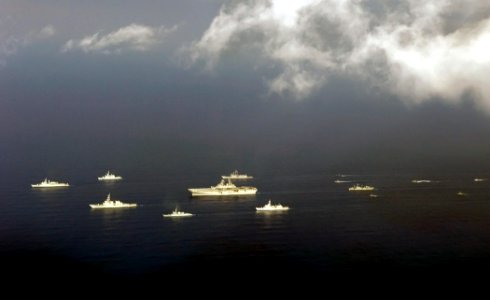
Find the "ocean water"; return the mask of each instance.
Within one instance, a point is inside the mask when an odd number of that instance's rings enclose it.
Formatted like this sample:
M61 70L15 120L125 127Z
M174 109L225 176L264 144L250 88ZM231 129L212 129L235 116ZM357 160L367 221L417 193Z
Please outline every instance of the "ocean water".
M325 173L309 174L261 176L245 170L256 178L236 183L255 185L260 190L256 196L191 198L186 188L215 185L220 174L181 174L177 176L139 176L117 172L125 178L121 182L105 183L96 181L106 170L88 169L71 179L69 188L33 189L29 185L43 179L18 177L0 182L0 254L5 271L24 270L23 276L42 276L46 270L73 275L85 274L91 278L118 279L156 279L169 275L197 276L208 273L210 269L227 274L238 274L249 271L265 276L324 275L389 273L394 274L446 274L447 270L466 272L485 269L490 266L490 181L474 182L474 177L485 177L480 174L445 174L425 176L410 174L349 174L341 179L338 175ZM101 203L109 192L113 198L140 204L137 208L114 210L90 210L89 203ZM288 212L256 213L255 207L266 203L267 199L292 207ZM370 192L348 192L348 187L356 182L375 186L377 198L369 197ZM162 214L171 212L176 207L196 215L190 218L178 219L163 218ZM411 179L432 179L431 183L413 184ZM340 179L352 182L337 184L333 180ZM457 196L458 191L466 192L466 196ZM68 178L57 177L51 179L64 180Z

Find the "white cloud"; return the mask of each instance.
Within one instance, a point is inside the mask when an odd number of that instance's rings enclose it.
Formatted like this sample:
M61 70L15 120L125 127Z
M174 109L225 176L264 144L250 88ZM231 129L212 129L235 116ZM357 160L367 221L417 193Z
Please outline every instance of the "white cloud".
M293 64L286 68L281 74L270 81L268 83L271 92L282 94L286 92L291 92L295 97L299 99L307 97L313 89L319 87L325 80L324 75L320 73L315 73L310 71L306 71L300 67Z
M407 101L420 102L436 97L452 102L459 102L462 94L470 90L476 96L480 104L490 109L490 86L486 82L490 69L490 2L482 0L409 0L393 1L327 0L289 1L270 0L266 1L247 1L233 5L225 4L200 39L192 44L190 51L192 62L203 60L211 68L218 63L225 52L241 47L249 47L259 55L275 64L280 71L268 81L270 91L277 93L290 93L299 98L305 98L324 84L333 73L354 76L396 94Z
M221 53L233 43L233 39L235 35L241 33L265 26L265 23L269 21L270 17L270 12L266 2L259 3L252 5L245 3L237 5L231 12L221 9L219 14L213 21L208 29L201 38L201 39L193 44L190 50L191 59L194 62L202 58L207 60L207 66L211 68L219 59Z
M159 43L168 35L177 29L177 25L167 29L163 26L159 27L152 27L136 24L131 24L104 35L99 32L85 37L79 40L70 40L66 42L62 48L62 52L65 52L75 50L81 50L84 52L98 52L108 54L121 52L122 50L127 49L141 51L145 51L149 49L153 46Z
M38 39L39 38L47 38L52 36L55 35L56 31L54 27L52 25L48 25L43 28L38 32L36 34Z
M48 25L43 28L39 30L33 30L29 32L22 34L13 34L14 24L12 18L6 17L8 18L0 19L0 65L5 65L7 61L7 57L14 55L18 52L20 48L25 47L35 42L47 39L55 35L56 31L52 25Z
M383 51L389 64L386 68L391 77L385 82L385 87L407 99L419 102L435 97L442 97L447 101L458 102L464 92L471 91L478 93L480 97L480 103L490 108L490 90L484 80L490 72L490 19L480 22L471 28L472 33L468 36L467 29L461 29L451 34L434 36L429 39L415 37L413 42L407 45L400 45L400 39L407 34L414 34L412 28L400 31L382 32L372 35L361 50L362 54L361 60L365 60L375 52Z

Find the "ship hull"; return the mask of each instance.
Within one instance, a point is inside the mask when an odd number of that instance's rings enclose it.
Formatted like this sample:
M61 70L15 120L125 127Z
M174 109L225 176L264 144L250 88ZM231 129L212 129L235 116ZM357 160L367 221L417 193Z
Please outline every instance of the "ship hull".
M193 214L189 214L177 215L167 214L163 214L163 217L177 218L184 217L189 217L193 216Z
M119 206L105 206L98 204L90 204L89 206L93 209L113 209L124 208L128 208L137 207L137 204L131 204Z
M250 195L254 195L258 192L256 188L245 188L241 187L243 188L223 189L211 189L207 188L197 189L188 189L188 190L191 194L193 197L206 196L235 196Z
M47 185L31 184L31 187L34 188L50 188L63 187L67 187L70 185L68 184L63 184Z

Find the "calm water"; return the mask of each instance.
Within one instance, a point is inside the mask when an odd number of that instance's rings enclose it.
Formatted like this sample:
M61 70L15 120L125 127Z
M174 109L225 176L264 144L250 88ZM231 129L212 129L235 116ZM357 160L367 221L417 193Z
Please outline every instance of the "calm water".
M86 170L70 180L71 188L31 189L29 185L42 179L17 177L2 182L0 188L0 245L2 258L10 267L57 268L114 278L155 277L171 272L198 274L210 268L236 273L260 267L262 273L289 273L299 271L317 274L333 274L354 271L386 270L397 271L444 270L457 267L464 270L483 269L490 266L490 181L474 182L473 178L482 174L467 174L416 176L411 174L353 175L341 179L375 185L379 198L369 198L369 192L347 192L351 183L335 184L336 174L311 174L292 176L257 176L254 180L245 182L258 187L259 193L255 196L235 198L190 198L185 188L216 185L219 174L144 177L121 173L125 178L122 182L102 183L96 180L106 170ZM140 204L138 208L115 210L91 210L87 204L103 201L109 192L116 199ZM267 199L292 207L290 211L274 213L256 213L255 207L266 203ZM176 206L197 216L183 219L164 219L161 214L171 212ZM413 178L437 180L431 183L411 184ZM468 196L458 196L457 191L464 191ZM52 179L63 180L68 178L58 177Z

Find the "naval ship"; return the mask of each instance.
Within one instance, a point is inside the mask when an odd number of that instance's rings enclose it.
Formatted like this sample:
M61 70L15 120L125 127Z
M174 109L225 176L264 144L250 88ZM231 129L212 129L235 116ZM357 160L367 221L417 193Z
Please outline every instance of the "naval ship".
M122 178L121 176L117 176L113 174L110 173L110 171L107 171L107 172L104 176L98 177L98 180L101 181L105 181L118 180L122 180Z
M193 214L185 212L180 211L179 212L177 208L170 214L163 214L163 217L188 217L193 216Z
M276 205L271 204L271 200L269 200L267 204L262 207L256 207L256 210L259 211L278 211L289 210L289 208L288 206L284 206L280 204L276 204Z
M135 203L124 203L118 200L111 200L110 194L109 193L106 199L103 203L99 204L92 204L88 205L93 209L108 208L122 208L137 207L137 204Z
M255 195L257 192L257 188L248 186L237 186L231 182L229 178L226 182L223 178L216 186L212 186L208 188L189 188L188 190L192 195L193 197L200 196L230 196L251 195Z
M374 187L366 185L361 185L357 184L349 188L349 191L371 191L375 189Z
M67 187L70 185L67 183L63 183L55 181L51 181L46 178L40 183L38 184L31 184L31 187L34 188L44 188L61 187Z
M237 171L239 170L234 170L233 172L228 175L223 175L222 177L223 179L227 179L240 180L253 179L253 176L250 176L246 174L241 174Z

